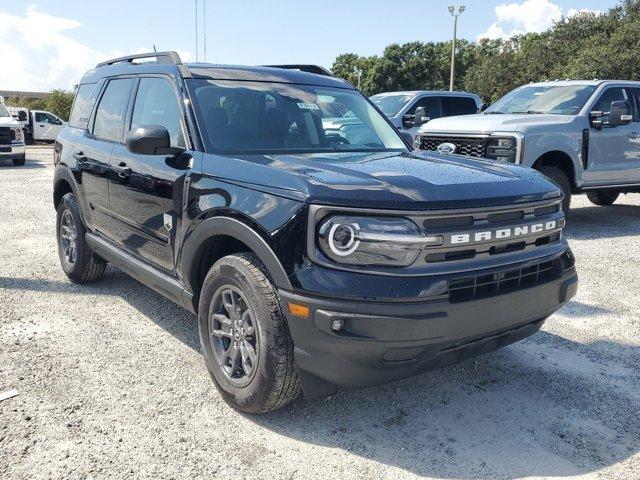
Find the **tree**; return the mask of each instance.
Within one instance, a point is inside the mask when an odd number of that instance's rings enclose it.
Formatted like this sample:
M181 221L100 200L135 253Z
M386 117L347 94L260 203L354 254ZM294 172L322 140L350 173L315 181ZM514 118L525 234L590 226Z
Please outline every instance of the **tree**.
M74 94L70 91L54 89L44 98L45 110L49 111L65 120L68 120L73 102L74 98Z
M455 88L477 93L486 101L494 101L517 86L531 82L558 79L623 79L634 80L640 78L640 0L623 0L619 5L602 14L584 13L560 20L545 32L520 35L504 40L482 40L478 42L460 41L457 47ZM439 90L448 88L451 42L410 42L388 45L380 57L361 57L351 53L337 57L332 70L338 75L356 84L355 68L363 70L362 90L369 95L385 91L423 89Z

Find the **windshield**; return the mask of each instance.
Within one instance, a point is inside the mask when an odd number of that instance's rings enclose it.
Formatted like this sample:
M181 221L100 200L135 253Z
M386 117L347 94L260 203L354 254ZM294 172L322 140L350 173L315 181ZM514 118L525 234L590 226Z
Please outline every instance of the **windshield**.
M0 104L0 117L9 117L10 115L5 107L1 102Z
M369 97L372 101L383 113L389 117L395 116L415 95L411 94L404 94L390 95L380 94Z
M505 95L486 110L484 114L545 114L576 115L584 106L595 90L596 86L580 85L548 86L530 85L518 88Z
M278 83L194 79L187 82L207 151L212 150L232 153L281 152L381 151L406 149L406 145L394 129L358 91L339 88Z

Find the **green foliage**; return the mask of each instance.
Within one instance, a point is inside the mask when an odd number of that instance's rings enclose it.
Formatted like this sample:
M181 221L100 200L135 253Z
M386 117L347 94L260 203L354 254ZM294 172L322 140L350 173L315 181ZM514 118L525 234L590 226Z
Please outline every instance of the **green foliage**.
M74 93L69 91L54 89L44 98L45 110L49 111L54 114L63 119L68 120L73 102L74 98Z
M20 107L25 107L31 110L43 110L51 112L64 120L68 120L73 102L74 98L74 93L70 91L55 89L42 98L36 99L28 99L16 97L9 97L5 98L5 104L9 106Z
M479 42L460 41L457 45L456 66L456 88L478 93L486 101L493 102L512 89L525 83L557 79L617 79L640 80L640 0L622 0L620 5L601 15L585 13L558 22L546 32L521 35L505 40L483 40ZM332 68L335 74L357 84L356 69L362 70L361 89L368 95L393 90L439 90L448 88L451 50L451 42L412 42L401 45L393 44L385 48L382 56L360 57L355 54L338 55Z

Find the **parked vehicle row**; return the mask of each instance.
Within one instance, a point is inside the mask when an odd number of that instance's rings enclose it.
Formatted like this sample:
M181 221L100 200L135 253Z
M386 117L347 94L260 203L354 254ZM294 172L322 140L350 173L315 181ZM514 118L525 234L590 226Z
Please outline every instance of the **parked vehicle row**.
M330 394L340 387L352 388L379 384L456 362L510 344L538 331L546 318L576 295L577 281L574 259L563 234L562 190L540 173L508 163L490 164L441 153L416 151L378 109L350 84L309 66L249 67L183 64L175 52L128 56L102 63L81 78L69 123L55 141L53 199L57 217L57 241L61 267L72 281L82 283L99 280L108 261L197 315L206 366L222 396L238 410L256 413L282 408L302 391L309 398Z
M430 120L443 117L474 114L478 113L483 109L484 105L480 97L475 94L464 92L426 91L408 91L404 92L388 92L375 95L370 98L373 102L391 121L400 131L407 132L414 138L419 128Z
M12 160L14 165L19 166L24 165L25 161L25 147L23 130L19 123L11 116L4 104L4 99L0 96L0 160Z
M41 110L32 110L22 107L16 107L6 106L7 110L18 122L22 128L26 144L31 144L36 141L45 142L53 142L66 124L62 119L50 112Z

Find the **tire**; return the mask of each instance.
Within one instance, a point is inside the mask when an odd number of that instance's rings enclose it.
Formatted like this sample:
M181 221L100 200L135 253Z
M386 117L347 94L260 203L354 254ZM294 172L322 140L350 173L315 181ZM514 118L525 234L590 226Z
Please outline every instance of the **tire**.
M564 195L564 199L562 204L562 208L565 214L568 214L570 210L571 198L572 194L571 189L571 184L566 174L561 170L555 167L541 166L539 169L540 172L555 182L561 188Z
M216 262L207 273L200 295L198 315L199 334L207 368L214 383L226 402L239 411L256 414L269 412L283 407L300 395L301 387L297 368L294 361L293 344L276 290L265 267L256 256L250 253L243 253L224 257ZM238 348L233 347L232 342L237 342ZM237 360L231 361L232 355Z
M600 206L610 206L616 201L620 194L620 192L608 190L603 191L591 191L587 192L587 198L594 204Z
M71 193L66 193L58 204L56 228L58 252L61 265L63 270L70 280L75 283L91 283L100 279L104 273L106 266L106 261L95 254L84 240L86 231L77 204L75 196Z
M22 157L16 158L13 159L13 165L16 166L21 166L25 165L25 156L23 155Z

